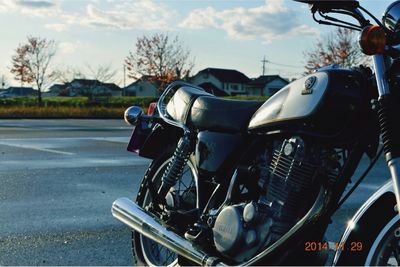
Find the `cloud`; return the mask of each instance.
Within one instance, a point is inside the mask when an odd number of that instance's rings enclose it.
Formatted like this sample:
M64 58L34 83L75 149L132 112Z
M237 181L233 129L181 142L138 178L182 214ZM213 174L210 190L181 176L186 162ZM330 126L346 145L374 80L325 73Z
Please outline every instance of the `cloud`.
M104 1L96 0L91 0L81 4L85 7L76 13L68 13L62 9L63 0L0 0L0 13L20 13L32 17L50 17L57 18L57 21L52 22L45 25L46 28L61 32L66 30L72 25L87 26L99 28L128 29L153 30L167 29L169 20L176 12L162 3L156 3L152 0L117 0L119 1L111 0Z
M67 24L59 23L55 23L53 24L44 24L45 28L57 31L58 32L62 32L67 30L68 29L68 25Z
M86 13L83 15L65 15L64 17L67 22L65 23L104 28L125 29L138 29L145 30L164 29L167 27L169 18L175 13L161 3L155 3L151 0L140 0L138 1L117 1L114 6L105 10L99 8L94 1L90 3L86 6Z
M75 41L77 42L61 42L58 44L58 48L60 49L61 54L63 54L65 55L74 53L75 51L83 46L81 42L79 41Z
M0 12L2 13L11 12L15 10L16 6L15 2L11 0L0 0Z
M195 29L201 29L209 27L213 27L217 28L220 26L218 26L220 22L220 16L218 12L213 8L212 7L208 7L204 9L196 9L191 12L188 16L180 25L180 26L184 28Z
M261 6L253 8L236 8L219 11L211 7L193 10L180 24L179 27L190 29L215 28L224 30L231 39L250 40L260 38L267 42L277 39L281 39L292 36L299 35L313 35L318 34L318 30L307 25L301 23L295 11L288 9L284 4L284 0L265 0L265 4Z
M60 0L49 1L21 0L0 0L0 13L6 13L19 12L26 15L34 17L38 17L55 16L61 13L61 4Z

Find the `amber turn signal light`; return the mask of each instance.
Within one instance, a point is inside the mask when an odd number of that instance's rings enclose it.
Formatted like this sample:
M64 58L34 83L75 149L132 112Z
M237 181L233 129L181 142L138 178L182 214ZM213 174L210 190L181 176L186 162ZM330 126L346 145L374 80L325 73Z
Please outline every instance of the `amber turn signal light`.
M385 30L381 27L377 25L370 25L372 26L368 26L363 29L360 35L360 40L359 42L362 50L364 54L369 55L381 54L384 50L386 43L386 39Z

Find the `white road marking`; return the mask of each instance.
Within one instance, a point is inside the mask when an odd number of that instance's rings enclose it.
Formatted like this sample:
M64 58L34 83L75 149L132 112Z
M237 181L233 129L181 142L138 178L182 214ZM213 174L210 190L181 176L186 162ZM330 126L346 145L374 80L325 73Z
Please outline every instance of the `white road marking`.
M40 151L53 153L65 155L75 155L75 153L68 152L56 150L51 149L43 148L32 146L20 144L11 144L4 142L0 142L0 145L3 145L12 147L16 147L26 149L36 150Z
M130 140L130 136L128 137L94 137L90 139L101 141L113 142L120 143L124 143L128 144L129 140Z
M60 137L40 138L27 138L19 139L13 138L1 139L1 144L5 141L40 141L44 140L49 141L50 144L52 140L59 141L88 140L108 141L109 142L128 143L130 138L130 136L125 136L123 137Z
M129 140L129 136L124 137L79 137L57 138L58 137L52 138L34 138L14 139L16 138L1 139L0 144L1 145L26 149L30 149L40 151L65 155L76 155L76 153L71 152L67 152L56 149L51 148L57 148L69 146L69 145L60 144L60 142L78 141L85 140L92 140L99 141L120 143L124 143L128 144Z
M369 190L375 190L380 189L378 188L382 185L376 184L362 184L362 183L358 186L361 188Z
M7 160L1 161L1 171L3 172L10 171L14 172L20 170L26 170L57 169L70 169L94 167L122 167L145 166L149 164L150 160L142 158L136 156L134 157L120 157L111 159L105 158L71 158L67 160L63 161L57 160L29 160L29 165L21 164L21 161L13 160Z
M328 244L329 250L337 251L336 250L338 249L339 245L339 243L337 242L333 242L329 241Z

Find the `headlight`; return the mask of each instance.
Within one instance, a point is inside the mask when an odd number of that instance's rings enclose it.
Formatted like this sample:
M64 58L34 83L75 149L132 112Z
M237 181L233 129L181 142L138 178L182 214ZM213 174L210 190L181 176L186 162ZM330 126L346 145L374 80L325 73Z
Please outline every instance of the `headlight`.
M389 6L384 13L383 18L382 20L386 28L395 33L397 33L400 29L400 1L396 1L389 5Z

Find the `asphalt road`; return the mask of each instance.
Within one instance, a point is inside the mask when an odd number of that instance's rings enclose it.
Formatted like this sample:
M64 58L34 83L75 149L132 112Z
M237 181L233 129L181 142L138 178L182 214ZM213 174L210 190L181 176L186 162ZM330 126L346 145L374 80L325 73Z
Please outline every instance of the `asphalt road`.
M130 231L112 217L110 210L113 200L121 196L135 197L139 182L148 162L125 150L132 129L119 120L0 120L0 265L132 265L130 246Z
M111 216L110 208L112 203L117 197L126 196L133 198L137 192L138 184L149 162L125 150L131 131L121 120L2 120L0 124L0 265L132 265L130 246L130 231ZM383 159L381 159L362 185L335 216L327 236L329 241L338 241L346 223L357 209L389 176ZM364 159L357 174L368 165L368 159Z

